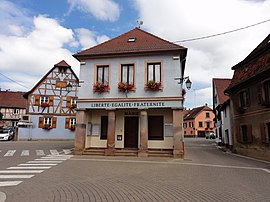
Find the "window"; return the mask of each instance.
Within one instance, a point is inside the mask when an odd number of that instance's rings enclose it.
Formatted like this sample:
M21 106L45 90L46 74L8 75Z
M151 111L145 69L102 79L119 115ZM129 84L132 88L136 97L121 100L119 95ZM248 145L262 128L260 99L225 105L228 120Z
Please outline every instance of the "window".
M76 105L76 103L77 99L75 98L71 98L71 105Z
M76 118L70 118L70 126L72 126L76 125Z
M210 126L211 122L206 122L206 128L210 128Z
M105 66L97 66L97 75L96 82L101 83L107 85L109 85L109 66L107 65L103 65Z
M242 125L241 127L241 131L242 141L245 143L249 142L248 141L248 130L247 125Z
M19 109L14 109L13 112L13 114L19 114Z
M239 95L240 101L240 108L245 108L249 106L249 95L248 91L242 91L242 93L241 91Z
M123 64L125 65L121 65L121 82L123 83L127 83L131 85L134 85L134 64Z
M100 139L105 140L107 140L107 136L108 122L108 116L101 116L101 130Z
M183 128L187 128L187 123L185 121L183 124Z
M49 101L49 97L47 96L41 96L40 99L40 104L44 103L48 103Z
M270 102L270 81L267 81L263 83L264 95L264 99L266 102Z
M193 122L189 122L189 127L192 128L193 128Z
M208 112L206 112L206 118L210 118L210 113Z
M151 140L164 140L164 123L163 116L148 116L148 139Z
M44 125L50 126L51 128L52 124L52 118L50 117L45 117L44 120Z
M201 121L199 121L199 127L203 127L203 122Z
M156 82L157 83L161 83L161 63L148 63L147 66L147 82L152 81Z

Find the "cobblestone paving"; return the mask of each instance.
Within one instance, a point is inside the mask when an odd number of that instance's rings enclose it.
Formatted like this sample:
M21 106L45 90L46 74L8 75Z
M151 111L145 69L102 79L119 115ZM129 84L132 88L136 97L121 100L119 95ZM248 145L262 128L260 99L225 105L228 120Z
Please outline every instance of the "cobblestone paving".
M165 158L151 158L145 159L141 158L105 157L75 157L60 164L47 171L43 172L15 187L5 188L1 190L7 194L7 198L6 202L21 201L34 202L69 201L67 202L112 201L174 201L228 201L251 202L255 201L270 202L270 174L262 169L270 170L270 164L260 163L226 154L219 150L200 148L202 155L207 154L208 159L213 154L213 158L219 156L222 163L218 165L214 160L211 164L207 158L207 164L203 164L203 159L196 156L201 161L194 161L192 155L188 156L188 160L184 160ZM238 160L240 165L235 165ZM234 165L230 166L231 161Z

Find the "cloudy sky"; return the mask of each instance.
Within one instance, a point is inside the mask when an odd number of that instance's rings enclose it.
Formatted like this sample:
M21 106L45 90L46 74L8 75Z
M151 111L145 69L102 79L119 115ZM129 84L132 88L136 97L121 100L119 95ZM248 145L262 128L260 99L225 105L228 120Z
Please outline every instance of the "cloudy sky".
M62 60L66 60L79 76L79 63L73 58L72 54L100 43L117 36L134 28L137 20L143 21L142 29L168 40L188 48L188 55L185 75L189 76L193 83L192 89L187 93L185 105L189 108L205 104L212 105L212 95L211 86L212 78L231 78L233 73L231 67L245 58L270 32L270 0L228 0L224 1L210 0L100 0L48 0L44 1L30 0L0 0L0 86L1 90L28 91L57 63ZM249 26L263 21L267 22L235 32L200 40L195 40L183 42L185 40L217 34Z

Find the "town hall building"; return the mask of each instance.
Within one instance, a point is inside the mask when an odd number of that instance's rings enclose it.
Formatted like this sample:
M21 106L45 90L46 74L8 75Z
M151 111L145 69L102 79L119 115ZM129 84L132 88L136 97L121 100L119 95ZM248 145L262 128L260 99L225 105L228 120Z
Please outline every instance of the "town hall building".
M98 150L104 155L116 155L123 151L130 150L134 152L137 156L150 156L155 152L165 153L175 157L181 157L184 155L183 116L183 103L182 86L185 81L189 80L184 74L187 52L187 48L164 40L141 29L136 28L117 37L98 45L75 54L74 57L80 61L80 85L77 103L75 147L75 153L94 152ZM179 78L178 82L175 78Z

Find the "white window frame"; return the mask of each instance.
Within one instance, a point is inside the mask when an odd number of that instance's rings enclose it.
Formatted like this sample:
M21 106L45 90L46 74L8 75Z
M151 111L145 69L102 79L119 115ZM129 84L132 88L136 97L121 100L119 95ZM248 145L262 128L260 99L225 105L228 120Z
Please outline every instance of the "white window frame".
M40 99L40 104L47 103L49 102L49 97L47 96L41 96Z
M49 125L51 128L52 124L52 117L44 117L44 125Z

